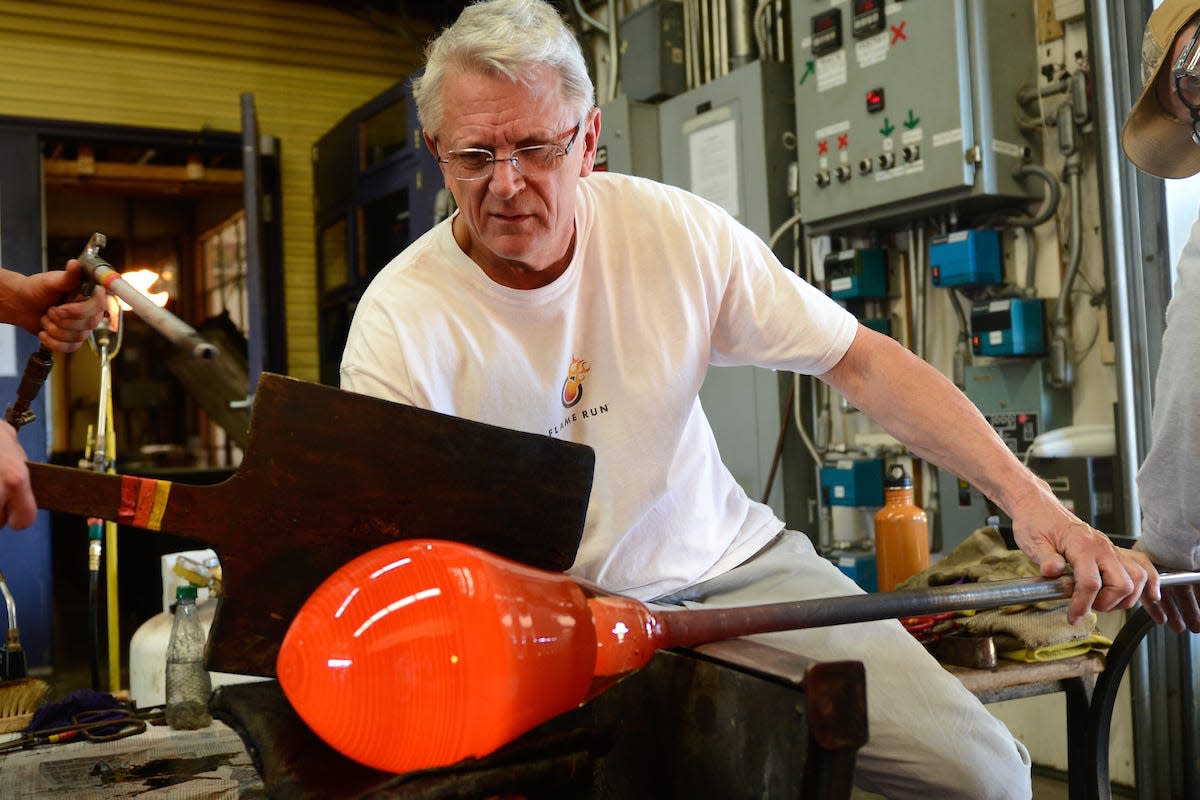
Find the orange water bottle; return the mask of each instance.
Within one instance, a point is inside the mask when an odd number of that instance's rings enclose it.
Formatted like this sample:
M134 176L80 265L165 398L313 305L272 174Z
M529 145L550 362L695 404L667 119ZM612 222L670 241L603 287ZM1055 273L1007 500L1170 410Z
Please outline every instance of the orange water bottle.
M902 465L894 464L888 470L884 484L886 505L875 515L875 541L879 591L892 591L902 581L928 567L930 559L928 521L925 512L915 505L912 481Z

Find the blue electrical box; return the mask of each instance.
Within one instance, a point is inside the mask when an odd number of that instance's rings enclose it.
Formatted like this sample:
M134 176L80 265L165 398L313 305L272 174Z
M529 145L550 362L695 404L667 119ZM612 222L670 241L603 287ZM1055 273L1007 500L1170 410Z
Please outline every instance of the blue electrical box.
M984 286L1001 284L1003 280L1003 268L999 232L993 229L972 229L932 237L930 241L929 254L933 285L939 287Z
M821 487L825 491L828 503L832 505L868 507L883 506L883 460L876 458L845 458L823 464L821 468Z
M829 551L825 555L841 572L853 580L861 588L866 592L873 593L878 591L877 563L875 554L871 549L849 548L845 549Z
M975 355L998 357L1011 356L1040 356L1046 353L1044 326L1044 302L1037 298L1007 298L975 303L971 310L971 336L972 350Z
M824 266L829 295L838 300L884 298L888 297L887 272L887 251L881 248L861 248L831 252L825 256Z

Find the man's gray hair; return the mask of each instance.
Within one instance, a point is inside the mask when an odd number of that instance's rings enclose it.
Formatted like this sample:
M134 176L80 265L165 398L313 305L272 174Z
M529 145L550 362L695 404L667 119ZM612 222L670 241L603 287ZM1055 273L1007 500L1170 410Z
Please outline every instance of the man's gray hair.
M595 106L594 87L577 40L558 12L544 0L483 0L465 8L456 21L433 40L427 49L424 74L413 81L413 90L421 126L431 136L436 137L443 121L442 87L447 71L458 69L506 77L529 85L534 67L549 66L559 73L561 98L572 110L572 117L580 119Z

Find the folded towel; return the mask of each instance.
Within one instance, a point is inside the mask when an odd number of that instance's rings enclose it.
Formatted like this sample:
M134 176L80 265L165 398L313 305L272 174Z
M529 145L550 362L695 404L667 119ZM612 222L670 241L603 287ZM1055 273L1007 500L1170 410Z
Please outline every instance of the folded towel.
M1068 599L1062 598L1027 604L1019 604L969 613L956 620L956 625L974 633L997 636L997 649L1001 656L1024 661L1045 661L1071 657L1098 647L1108 647L1112 642L1097 632L1097 614L1090 612L1074 624L1067 622ZM985 527L977 530L941 560L903 582L898 588L913 588L954 584L1040 577L1039 566L1022 552L1008 549L996 528Z

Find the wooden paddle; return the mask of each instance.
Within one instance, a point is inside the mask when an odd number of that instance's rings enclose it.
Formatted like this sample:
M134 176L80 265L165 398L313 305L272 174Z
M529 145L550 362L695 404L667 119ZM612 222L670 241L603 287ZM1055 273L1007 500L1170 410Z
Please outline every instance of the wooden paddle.
M394 540L428 537L467 542L543 570L565 571L573 562L580 540L591 487L594 453L589 447L461 419L265 372L258 383L243 462L235 474L219 485L199 486L30 463L33 491L41 508L93 517L194 538L216 549L223 569L224 591L209 642L207 665L216 671L273 676L279 647L296 612L323 580L352 558Z

